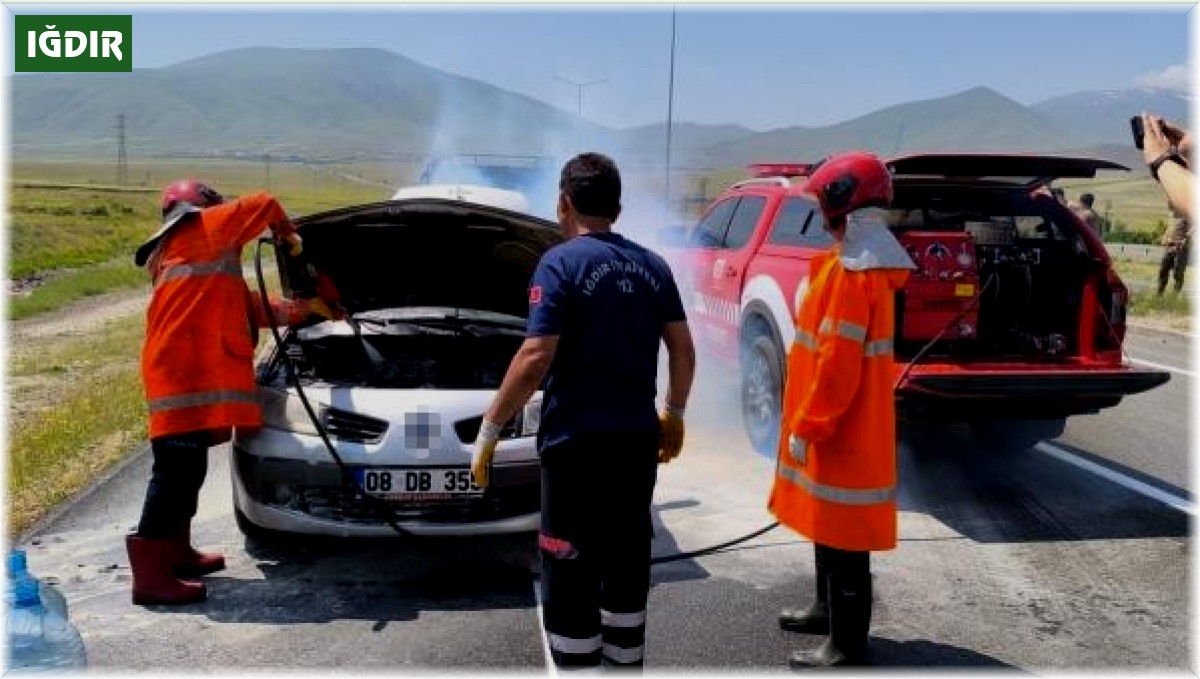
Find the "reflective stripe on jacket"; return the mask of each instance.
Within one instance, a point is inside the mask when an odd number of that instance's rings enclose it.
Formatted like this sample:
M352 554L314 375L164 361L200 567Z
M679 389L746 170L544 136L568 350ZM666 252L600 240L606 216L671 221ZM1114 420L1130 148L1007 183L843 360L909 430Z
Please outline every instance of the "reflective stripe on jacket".
M241 247L271 227L289 223L281 206L273 197L263 193L208 208L187 217L166 236L148 265L155 286L147 312L146 338L142 353L142 376L148 403L150 437L209 430L227 433L231 427L258 427L261 422L252 365L255 346L252 339L250 295L241 270Z
M896 541L895 419L893 385L894 296L909 274L902 268L869 268L887 266L887 261L848 271L838 246L811 262L812 280L796 317L796 340L789 352L778 463L769 508L782 523L819 544L846 550L869 551L895 548Z

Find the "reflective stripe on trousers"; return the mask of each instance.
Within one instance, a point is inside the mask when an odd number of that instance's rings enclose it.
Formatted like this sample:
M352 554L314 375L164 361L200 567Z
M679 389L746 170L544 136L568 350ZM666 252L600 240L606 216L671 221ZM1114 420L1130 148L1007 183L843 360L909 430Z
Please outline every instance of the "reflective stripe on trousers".
M615 613L601 608L602 633L604 642L602 648L602 660L605 665L639 665L643 664L646 610L627 613Z
M257 403L257 394L252 391L228 390L216 390L212 391L195 392L162 397L153 399L148 402L148 409L150 413L191 407L222 404L227 403Z
M601 649L602 645L602 637L598 635L584 639L572 638L553 633L547 631L547 636L550 648L561 653L572 655L586 655Z
M778 472L795 485L799 486L814 497L820 500L833 503L847 505L867 505L883 503L895 499L895 486L868 489L846 488L817 483L798 470L782 464L778 467Z

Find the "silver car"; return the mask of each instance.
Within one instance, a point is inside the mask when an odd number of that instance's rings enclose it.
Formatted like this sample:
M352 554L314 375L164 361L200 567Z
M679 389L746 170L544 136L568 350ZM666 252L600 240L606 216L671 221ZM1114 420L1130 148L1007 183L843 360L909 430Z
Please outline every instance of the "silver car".
M273 532L350 536L394 536L385 516L388 512L405 530L422 535L480 535L535 531L539 525L540 473L535 444L541 397L537 394L504 429L495 459L491 485L484 491L473 484L469 468L471 447L485 411L523 338L528 307L528 283L541 254L562 239L556 224L521 213L460 201L419 198L351 207L296 220L304 241L304 262L282 256L280 274L285 294L308 296L331 281L351 319L321 322L285 331L282 352L270 341L257 359L257 378L265 425L260 430L234 434L232 471L236 516L242 531L254 537ZM319 419L349 470L345 474L328 452L289 381L286 362L291 362Z

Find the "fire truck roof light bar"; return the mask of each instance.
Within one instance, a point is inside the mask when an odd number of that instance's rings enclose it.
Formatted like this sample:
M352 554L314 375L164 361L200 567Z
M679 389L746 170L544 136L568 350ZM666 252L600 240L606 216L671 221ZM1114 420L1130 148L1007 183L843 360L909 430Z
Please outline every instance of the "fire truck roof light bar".
M786 177L761 177L742 181L735 184L730 188L735 189L750 186L764 185L771 186L779 186L785 188L789 188L792 184Z
M800 177L810 175L815 169L817 165L810 163L759 163L747 165L754 178L780 177Z

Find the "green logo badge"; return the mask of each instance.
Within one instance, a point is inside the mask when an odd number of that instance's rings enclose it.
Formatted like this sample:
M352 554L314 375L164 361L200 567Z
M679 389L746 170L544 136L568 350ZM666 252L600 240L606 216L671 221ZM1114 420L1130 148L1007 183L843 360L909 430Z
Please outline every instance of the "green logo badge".
M132 72L132 15L21 15L15 16L15 71L21 72Z

